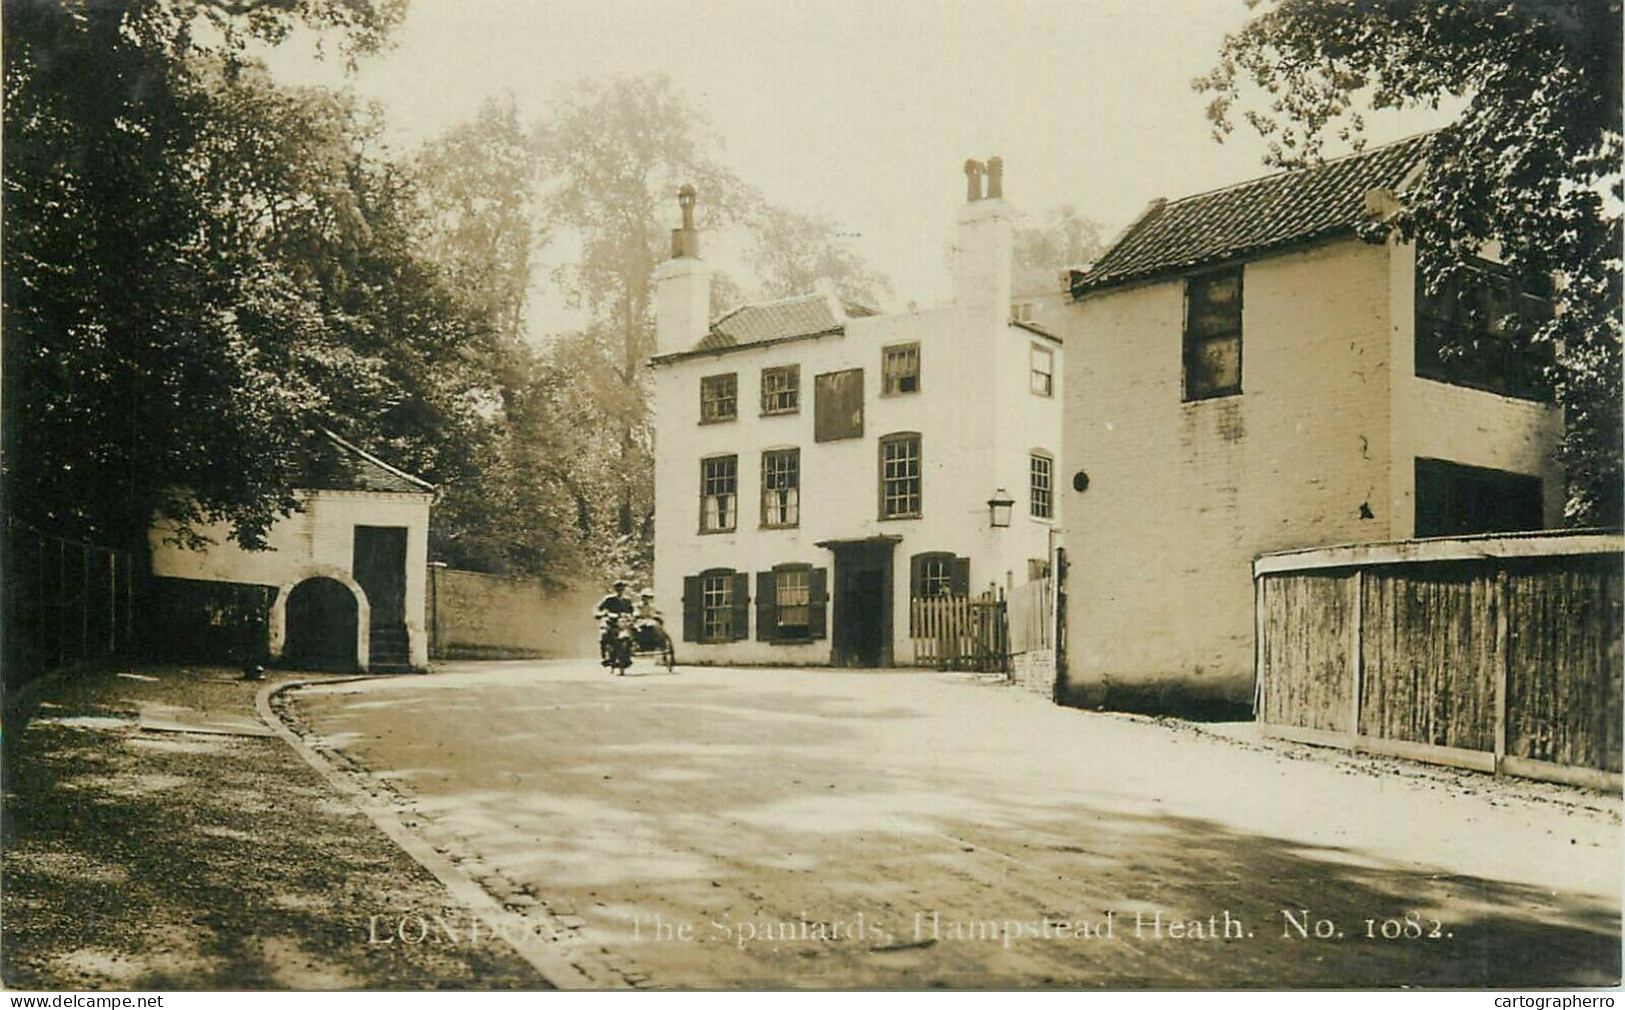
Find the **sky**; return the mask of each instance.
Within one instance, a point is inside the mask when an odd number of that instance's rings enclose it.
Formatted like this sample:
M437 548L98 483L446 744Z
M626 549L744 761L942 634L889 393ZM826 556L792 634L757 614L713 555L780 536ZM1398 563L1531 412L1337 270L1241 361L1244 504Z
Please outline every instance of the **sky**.
M539 118L566 88L579 79L664 72L706 113L724 145L717 158L779 206L834 217L859 253L894 283L896 305L938 303L949 296L944 254L964 192L963 161L1003 156L1006 199L1030 216L1069 203L1114 235L1156 197L1177 198L1265 174L1263 143L1242 127L1223 145L1216 143L1192 79L1211 69L1225 33L1241 27L1249 12L1243 0L528 0L413 0L393 46L346 77L338 60L315 61L303 38L270 55L273 70L285 80L346 86L386 107L390 141L407 150L474 114L486 97L512 94L522 116ZM1439 125L1438 113L1406 113L1374 120L1367 140L1381 143Z

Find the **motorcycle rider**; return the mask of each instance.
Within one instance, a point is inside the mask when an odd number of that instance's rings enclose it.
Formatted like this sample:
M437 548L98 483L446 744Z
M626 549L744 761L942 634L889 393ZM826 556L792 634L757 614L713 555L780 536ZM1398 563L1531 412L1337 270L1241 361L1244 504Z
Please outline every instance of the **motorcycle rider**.
M599 601L593 616L602 623L600 642L601 654L601 665L608 667L612 665L611 649L616 631L616 623L619 616L634 614L634 603L627 593L628 581L619 578L612 583L612 592Z

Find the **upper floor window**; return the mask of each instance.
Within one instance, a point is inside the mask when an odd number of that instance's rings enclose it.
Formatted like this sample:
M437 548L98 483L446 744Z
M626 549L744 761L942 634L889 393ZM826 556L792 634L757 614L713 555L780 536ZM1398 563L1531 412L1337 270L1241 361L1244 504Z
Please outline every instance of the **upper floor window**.
M1469 266L1440 290L1430 294L1418 270L1416 282L1416 319L1414 367L1416 376L1529 400L1551 399L1544 373L1552 358L1550 346L1533 346L1521 335L1553 316L1550 282L1518 278L1496 264L1484 262Z
M761 414L766 415L795 413L799 411L799 365L787 365L762 369L761 377Z
M1054 514L1053 458L1046 454L1035 452L1030 455L1030 515L1035 518L1052 519Z
M793 527L799 525L799 449L766 450L762 455L762 509L761 524L765 527Z
M1185 283L1184 375L1184 400L1188 401L1239 394L1241 390L1242 344L1242 268L1237 268L1188 278Z
M711 423L732 420L737 417L737 373L720 374L701 378L701 423Z
M842 371L822 374L815 377L815 441L821 442L860 437L863 433L863 369L851 369Z
M1053 396L1054 388L1053 374L1054 370L1054 355L1051 349L1033 343L1030 348L1030 363L1031 391L1035 394L1047 397Z
M880 519L918 518L922 513L921 441L918 433L896 433L880 439Z
M913 343L890 346L883 349L883 381L882 396L890 396L917 392L920 388L920 344Z
M732 531L737 526L737 455L728 455L702 459L702 482L700 532L705 533Z
M1034 303L1030 302L1018 302L1012 304L1011 313L1011 320L1019 322L1031 322L1034 314Z

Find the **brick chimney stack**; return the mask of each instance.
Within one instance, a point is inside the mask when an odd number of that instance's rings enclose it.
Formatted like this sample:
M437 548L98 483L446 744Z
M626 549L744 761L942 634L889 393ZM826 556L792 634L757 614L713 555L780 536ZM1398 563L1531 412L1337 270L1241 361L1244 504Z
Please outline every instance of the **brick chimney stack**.
M965 163L964 170L967 180L967 202L960 208L954 258L954 301L956 305L986 307L994 311L989 320L1002 327L1008 319L1011 294L1013 229L1013 212L1003 198L1003 159L995 156L983 163L971 159ZM985 195L983 189L984 178L987 184Z
M656 271L656 355L692 349L709 332L711 268L699 257L699 235L694 223L694 208L697 198L695 188L685 184L678 192L678 201L681 212L681 227L672 230L672 258L660 264Z

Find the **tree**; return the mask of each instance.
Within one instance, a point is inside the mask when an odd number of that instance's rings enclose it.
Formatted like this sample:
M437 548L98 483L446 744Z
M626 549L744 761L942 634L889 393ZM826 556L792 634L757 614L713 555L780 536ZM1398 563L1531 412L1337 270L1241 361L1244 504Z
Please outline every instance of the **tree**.
M733 175L706 155L706 148L716 146L704 119L663 75L579 84L541 125L539 134L551 185L543 204L556 236L567 235L580 244L579 260L560 269L555 276L571 303L585 310L589 321L581 337L595 349L594 359L608 369L596 420L615 433L610 493L614 502L609 518L617 543L635 543L640 565L649 561L652 503L652 447L645 366L654 350L652 300L654 267L669 254L669 221L680 185L693 184L700 194L701 226L714 227L737 218L749 194Z
M1062 275L1070 268L1091 262L1103 249L1100 224L1083 216L1071 204L1050 209L1043 217L1041 224L1018 227L1013 234L1013 264L1012 291L1020 295L1062 291L1065 286Z
M836 222L825 216L806 215L762 203L750 218L752 237L747 259L757 277L759 297L766 299L782 298L817 291L827 286L842 300L877 308L881 298L893 291L889 280L869 268L865 262L843 242Z
M295 23L342 29L351 56L377 47L400 14L395 0L292 0L249 6L203 0L79 5L40 0L6 4L5 494L8 511L75 535L143 549L151 517L164 513L194 540L199 522L224 521L244 546L260 546L269 524L298 506L294 494L317 429L331 425L380 448L435 481L469 473L489 384L481 350L490 335L416 246L420 226L411 181L376 151L376 117L340 96L310 89L280 89L243 52L248 40L276 41ZM197 42L200 20L214 22L225 41L211 46Z
M1463 4L1399 0L1274 0L1223 42L1218 65L1193 86L1214 96L1208 109L1218 140L1233 132L1236 113L1269 142L1269 163L1289 168L1317 160L1331 139L1360 147L1364 124L1361 109L1436 108L1447 96L1465 104L1463 113L1426 142L1425 170L1394 218L1367 229L1373 240L1391 231L1420 245L1419 267L1430 292L1444 291L1491 241L1499 246L1499 258L1518 275L1559 276L1561 311L1547 319L1509 316L1503 321L1514 342L1556 350L1550 385L1568 420L1560 458L1569 478L1568 519L1573 523L1619 525L1622 517L1621 414L1621 154L1621 0L1488 0ZM1254 87L1269 98L1263 108Z
M542 165L541 152L534 136L521 125L512 96L505 101L487 100L472 121L458 125L426 145L417 158L416 175L428 214L428 251L475 306L488 314L502 338L514 343L524 338L525 307L531 282L532 252L545 236L540 228L537 184Z

